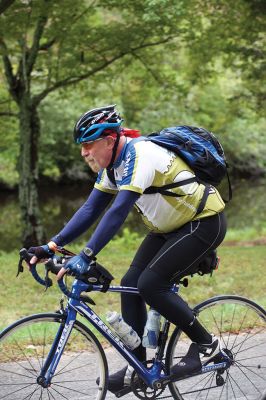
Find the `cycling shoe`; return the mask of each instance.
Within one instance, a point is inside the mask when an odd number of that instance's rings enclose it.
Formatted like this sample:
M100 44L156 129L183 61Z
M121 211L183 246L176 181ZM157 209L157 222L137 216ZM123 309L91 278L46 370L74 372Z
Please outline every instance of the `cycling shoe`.
M115 394L116 393L127 387L129 387L133 370L133 368L128 366L127 366L108 377L108 391L109 391ZM96 382L99 386L99 378L97 378Z
M173 374L176 379L182 378L186 376L200 371L202 367L202 366L199 355L199 349L197 344L196 343L192 343L189 348L188 353L183 357L181 359L178 363L171 368L171 374Z

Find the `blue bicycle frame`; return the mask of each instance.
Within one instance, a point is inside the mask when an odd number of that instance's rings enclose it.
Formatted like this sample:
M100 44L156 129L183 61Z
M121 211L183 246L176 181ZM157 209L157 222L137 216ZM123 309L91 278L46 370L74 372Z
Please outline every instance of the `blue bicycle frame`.
M66 309L67 317L63 324L60 325L54 341L40 375L38 379L44 386L49 386L58 365L66 344L71 332L78 313L83 316L94 326L123 357L134 369L137 373L149 387L153 388L156 381L168 383L172 380L169 375L164 374L162 360L155 357L152 367L148 370L131 352L123 343L119 337L115 335L96 313L86 304L82 301L76 299L70 298ZM78 298L82 292L87 291L89 287L91 291L101 291L102 286L94 285L89 285L81 281L76 279L73 284L71 292ZM113 292L139 295L138 288L118 286L110 286L108 291ZM228 362L225 361L214 365L203 367L201 373L209 372L210 370L228 368ZM174 285L173 291L178 292L179 287Z

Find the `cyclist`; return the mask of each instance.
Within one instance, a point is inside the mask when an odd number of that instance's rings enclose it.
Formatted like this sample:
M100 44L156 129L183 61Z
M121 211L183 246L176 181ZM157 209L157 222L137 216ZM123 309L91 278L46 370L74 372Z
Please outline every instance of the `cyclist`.
M83 250L68 261L65 267L75 273L81 273L87 270L93 257L112 239L125 220L133 205L137 208L150 231L143 241L121 282L122 286L138 286L141 296L121 295L121 307L123 319L142 337L147 316L145 303L155 309L172 323L179 326L192 341L188 353L172 369L172 373L178 377L200 370L202 365L212 360L220 350L219 339L207 331L199 322L189 306L180 296L173 293L171 289L174 283L182 277L191 273L210 250L215 249L222 241L226 232L226 223L223 211L224 203L215 187L211 187L205 204L201 213L196 213L206 187L202 184L195 182L185 184L172 190L183 197L171 197L160 194L143 194L144 190L151 186L158 186L180 181L193 177L195 173L176 154L140 137L137 131L128 130L121 127L122 119L116 111L115 105L90 110L82 115L77 122L74 129L74 141L81 146L81 155L93 170L99 174L94 187L88 198L61 231L46 245L30 248L30 252L34 253L31 263L47 258L55 251L57 246L63 246L75 239L89 228L113 200L112 204L103 215L96 229ZM109 377L109 391L116 392L129 382L130 369L125 367ZM146 358L146 349L141 345L132 352L143 362ZM109 171L114 174L112 179Z

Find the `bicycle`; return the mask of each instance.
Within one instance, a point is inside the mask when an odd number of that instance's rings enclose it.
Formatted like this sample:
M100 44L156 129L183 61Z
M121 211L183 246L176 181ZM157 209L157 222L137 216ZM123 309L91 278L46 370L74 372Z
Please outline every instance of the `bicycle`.
M88 295L84 296L83 292L102 291L138 295L138 290L132 287L110 286L113 277L101 266L97 279L93 277L94 283L89 282L89 278L75 279L69 291L63 278L58 281L59 288L68 299L66 307L61 299L60 309L54 313L45 313L32 315L19 320L0 332L0 399L14 400L29 399L93 399L102 400L106 398L108 381L108 366L106 354L100 342L92 331L93 328L107 340L134 369L130 385L117 393L115 397L121 397L131 392L139 399L157 399L170 398L182 400L207 399L263 399L266 384L264 375L266 366L266 311L256 303L243 297L229 295L217 296L202 302L194 308L194 312L207 329L219 336L223 344L222 352L210 364L204 365L199 373L177 379L171 375L171 368L187 351L190 342L184 339L181 331L177 326L170 334L170 322L164 319L161 329L157 348L151 360L141 364L120 339L91 308L94 302ZM30 270L34 278L41 284L49 287L52 283L47 274L51 271L57 275L69 253L62 248L63 260L46 263L46 279L41 278L36 269L36 264ZM187 286L187 279L184 279L172 287L177 294L181 285ZM78 313L90 324L90 328L77 319ZM21 253L22 259L30 260L25 248Z

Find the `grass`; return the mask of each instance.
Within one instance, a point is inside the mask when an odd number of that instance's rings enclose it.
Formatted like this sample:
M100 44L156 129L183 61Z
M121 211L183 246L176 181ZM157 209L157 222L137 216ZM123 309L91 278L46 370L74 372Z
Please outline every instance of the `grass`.
M182 288L181 293L185 300L192 306L209 297L220 294L236 294L250 298L265 307L266 303L265 292L265 272L266 246L255 246L243 247L240 243L234 246L227 246L226 242L218 249L221 260L219 269L212 277L206 276L202 277L196 276L189 280L189 288ZM61 296L54 279L54 286L45 292L43 288L33 280L26 267L23 274L15 278L18 259L16 252L10 253L0 253L0 285L1 289L0 304L0 330L20 317L39 312L54 311L58 309ZM131 234L126 230L123 236L113 241L100 253L99 260L115 277L113 284L119 284L121 278L126 271L141 241L137 235ZM118 294L93 293L92 297L96 303L95 312L104 317L107 310L120 310L120 298ZM72 246L73 251L79 252L81 246ZM39 268L41 273L41 264Z

